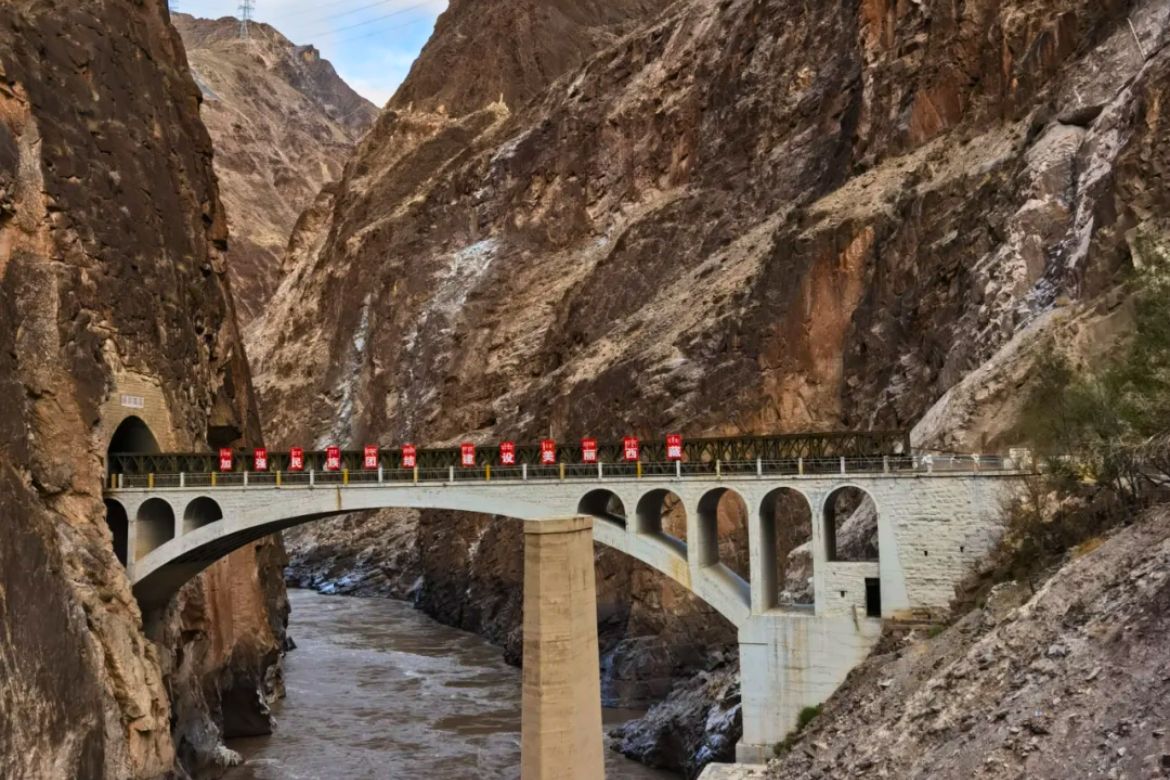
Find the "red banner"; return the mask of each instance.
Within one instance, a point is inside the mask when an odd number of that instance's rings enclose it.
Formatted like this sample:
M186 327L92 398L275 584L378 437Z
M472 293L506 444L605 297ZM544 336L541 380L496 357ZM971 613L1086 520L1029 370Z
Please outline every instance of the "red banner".
M540 453L540 461L542 465L552 465L556 464L557 460L556 444L554 440L548 439L543 439L540 443L541 450Z
M596 463L598 458L598 444L596 439L592 438L583 438L581 442L582 458L582 462L587 463Z
M510 441L504 441L499 446L499 460L501 465L506 466L514 466L516 462L515 444Z
M363 460L363 468L369 470L376 470L379 465L379 448L375 445L368 445L364 447Z
M412 444L406 444L402 446L402 467L405 469L412 469L416 467L417 463L417 454L416 447Z
M268 470L268 458L266 448L255 448L253 455L253 466L254 470L259 472Z
M463 443L461 446L461 463L463 467L474 467L476 464L476 460L475 445L471 443Z
M325 471L337 471L341 469L341 452L339 447L331 446L326 449Z
M666 456L669 461L677 461L682 460L683 454L682 435L674 434L669 434L666 438Z
M638 461L639 456L639 441L636 437L628 436L623 438L623 459L628 462Z
M299 447L295 447L290 449L289 464L289 471L303 471L305 466L304 455L304 449Z
M219 451L219 470L222 472L228 472L232 471L233 464L232 461L232 450L229 448L221 448Z

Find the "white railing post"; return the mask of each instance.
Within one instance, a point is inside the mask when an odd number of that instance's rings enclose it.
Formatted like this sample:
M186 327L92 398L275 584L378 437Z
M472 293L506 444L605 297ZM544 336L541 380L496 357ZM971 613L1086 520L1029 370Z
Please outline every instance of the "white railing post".
M185 473L180 471L179 478L179 484L180 488L185 488Z
M973 457L974 467L974 472L980 472L980 455L976 453Z
M681 464L681 460L676 460L675 465L676 479L681 480L682 476Z
M309 486L312 487L315 485L315 470L310 468L309 475Z
M384 482L384 467L381 465L379 465L377 475L378 483L381 484Z
M243 473L243 487L248 487L249 483L249 473L246 469Z
M756 462L756 467L757 477L762 479L763 473L763 467L762 458L757 457Z
M455 482L455 466L448 466L448 482Z
M522 463L522 480L527 482L528 478L528 463Z
M798 475L803 477L804 473L804 460L803 456L798 456Z
M721 479L721 460L717 458L716 463L716 475L717 479Z
M846 474L846 463L845 456L840 456L839 460L840 468L840 474Z
M597 476L599 480L603 480L603 464L599 459L597 462Z
M883 473L888 474L890 473L890 466L889 455L885 455L883 458Z
M117 484L119 489L124 489L124 474L120 473L117 476Z

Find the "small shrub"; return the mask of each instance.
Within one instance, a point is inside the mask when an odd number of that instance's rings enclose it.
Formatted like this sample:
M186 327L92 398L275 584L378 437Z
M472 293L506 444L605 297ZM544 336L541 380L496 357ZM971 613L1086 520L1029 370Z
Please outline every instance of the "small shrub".
M822 710L822 705L804 707L799 714L798 719L797 732L801 731L814 719L819 715Z

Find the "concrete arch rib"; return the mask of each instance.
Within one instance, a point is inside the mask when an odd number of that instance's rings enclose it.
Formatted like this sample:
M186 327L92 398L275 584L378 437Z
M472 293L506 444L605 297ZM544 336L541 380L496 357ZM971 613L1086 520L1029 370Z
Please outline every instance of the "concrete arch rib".
M189 579L232 551L272 533L324 518L352 512L384 508L417 507L415 494L423 494L424 488L403 491L391 502L382 490L382 499L376 502L342 501L342 493L334 490L304 491L303 513L280 517L280 504L271 501L232 505L225 491L220 494L223 520L196 527L154 549L136 562L132 571L135 593L144 608L160 607ZM749 612L734 583L722 582L712 573L705 573L694 584L685 554L655 537L639 537L613 522L597 521L592 528L595 541L629 555L674 580L710 605L738 627L747 621ZM494 514L521 519L552 520L567 513L513 504L512 511L489 511ZM474 503L460 499L452 489L444 502L430 501L426 506L484 513L486 504L481 494Z

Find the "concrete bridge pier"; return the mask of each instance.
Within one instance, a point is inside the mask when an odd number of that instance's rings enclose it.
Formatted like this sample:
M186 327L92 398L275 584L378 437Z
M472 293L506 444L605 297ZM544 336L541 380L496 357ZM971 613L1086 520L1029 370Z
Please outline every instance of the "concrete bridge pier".
M521 774L523 780L593 780L604 777L601 710L592 517L577 517L558 520L524 522L523 644Z

